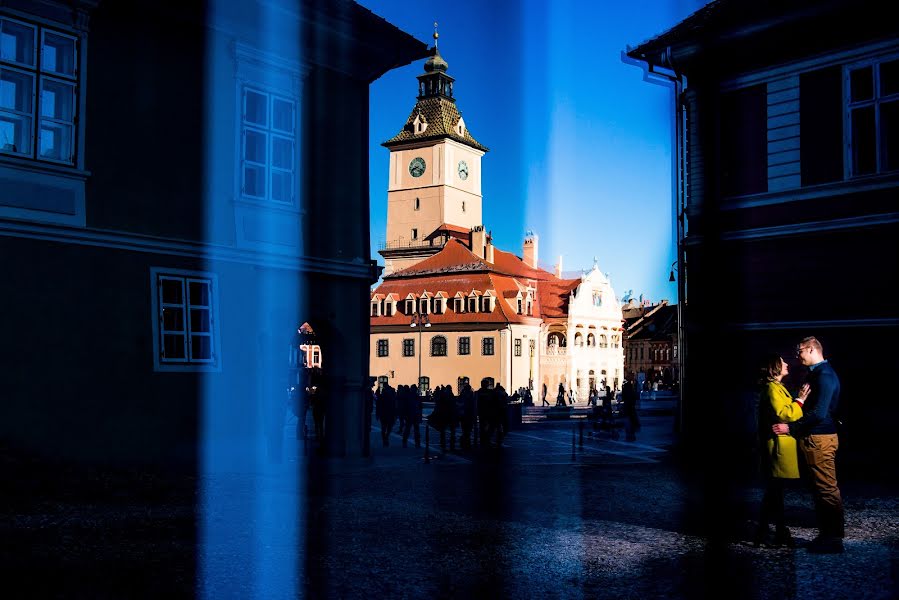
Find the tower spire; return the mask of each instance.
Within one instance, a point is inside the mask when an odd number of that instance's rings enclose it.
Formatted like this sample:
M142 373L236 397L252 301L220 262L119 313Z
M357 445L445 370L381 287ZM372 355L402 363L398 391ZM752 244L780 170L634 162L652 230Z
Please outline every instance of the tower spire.
M436 50L438 44L437 43L439 36L437 29L438 29L438 23L436 20L434 23L434 35L433 33L434 45L434 46Z

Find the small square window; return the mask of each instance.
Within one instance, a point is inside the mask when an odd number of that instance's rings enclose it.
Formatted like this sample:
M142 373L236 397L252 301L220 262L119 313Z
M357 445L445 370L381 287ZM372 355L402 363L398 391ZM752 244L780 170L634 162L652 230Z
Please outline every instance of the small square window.
M153 303L156 314L153 322L155 355L154 364L156 370L217 369L216 345L218 337L215 318L214 291L215 280L210 276L200 273L190 273L179 271L164 271L153 267L151 274L154 292Z

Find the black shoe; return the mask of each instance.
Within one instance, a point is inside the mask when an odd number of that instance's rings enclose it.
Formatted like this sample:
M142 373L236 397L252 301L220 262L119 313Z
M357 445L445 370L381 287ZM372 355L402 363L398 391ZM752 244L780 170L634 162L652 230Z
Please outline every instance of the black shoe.
M760 547L769 547L769 529L767 525L763 526L760 525L757 530L754 536L752 541L752 545L757 548Z
M780 547L795 548L796 544L788 528L784 527L783 528L777 527L771 546L776 547Z
M840 538L819 536L807 544L806 549L809 553L818 554L836 554L844 552L843 542Z

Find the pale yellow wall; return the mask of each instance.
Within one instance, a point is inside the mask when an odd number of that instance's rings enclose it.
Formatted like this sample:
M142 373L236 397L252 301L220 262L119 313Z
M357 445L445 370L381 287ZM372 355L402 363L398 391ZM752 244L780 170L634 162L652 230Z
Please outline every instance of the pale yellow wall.
M431 388L441 385L452 385L455 391L458 377L468 376L475 390L480 384L482 377L492 377L497 381L503 381L504 386L508 388L506 380L502 379L502 348L499 331L485 332L436 332L426 331L421 334L422 345L425 351L421 356L421 365L422 375L430 377ZM394 376L388 380L393 387L401 384L412 385L418 381L419 349L419 335L417 330L410 327L409 333L373 333L370 337L370 375L375 377L385 375L389 377L392 370ZM430 357L430 340L437 335L447 337L448 351L446 357ZM458 339L464 336L471 337L471 354L466 356L458 356ZM412 357L403 357L402 340L406 338L414 339L416 344L416 355ZM493 337L495 353L492 357L481 355L482 341L483 337ZM389 339L389 357L377 357L377 343L379 339ZM505 348L505 352L509 353L509 348Z
M446 223L469 228L482 223L481 172L481 158L484 153L450 140L445 140L430 146L391 150L389 164L387 228L386 237L387 242L409 241L412 228L418 228L419 239L429 234L441 224ZM420 177L413 177L409 172L409 164L416 156L426 161L426 172ZM458 162L464 159L469 168L469 177L464 181L458 175ZM417 196L420 200L420 210L414 210L414 201ZM461 210L464 201L466 211Z

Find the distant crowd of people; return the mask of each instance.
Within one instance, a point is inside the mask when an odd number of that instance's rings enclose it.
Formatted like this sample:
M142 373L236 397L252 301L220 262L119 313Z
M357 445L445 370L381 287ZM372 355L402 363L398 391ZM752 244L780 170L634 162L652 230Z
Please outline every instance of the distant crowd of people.
M469 448L473 445L489 446L494 444L499 448L509 428L508 407L510 402L519 400L525 395L523 390L516 391L511 398L501 383L493 387L486 377L481 383L481 387L475 391L468 382L463 383L458 394L454 394L452 385L441 385L420 395L416 385L399 385L396 389L388 383L379 384L372 394L376 417L380 424L383 447L388 447L390 435L396 426L396 432L401 435L403 447L407 447L410 433L414 436L415 447L420 447L420 425L423 421L422 401L433 402L434 408L427 420L427 426L440 433L440 448L455 450L457 442L463 448Z

